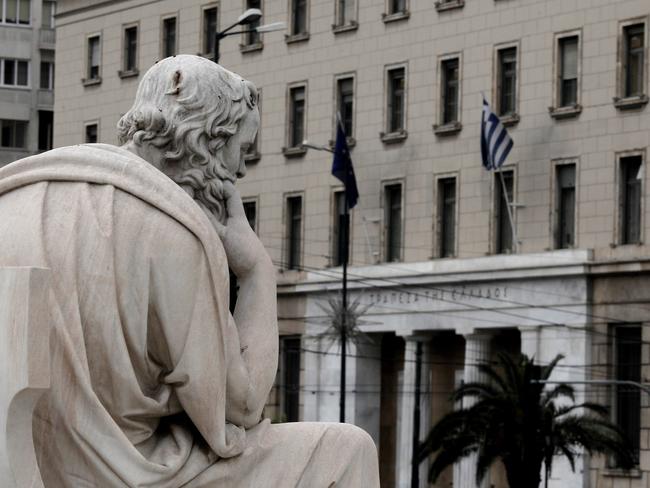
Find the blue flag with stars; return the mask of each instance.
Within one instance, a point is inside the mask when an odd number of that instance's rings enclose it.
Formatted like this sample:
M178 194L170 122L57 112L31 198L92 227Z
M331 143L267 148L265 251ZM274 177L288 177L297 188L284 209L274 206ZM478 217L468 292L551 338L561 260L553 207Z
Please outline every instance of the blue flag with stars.
M344 184L348 208L353 208L357 203L359 196L356 179L353 168L345 133L340 122L341 121L337 121L337 131L332 169L332 174Z

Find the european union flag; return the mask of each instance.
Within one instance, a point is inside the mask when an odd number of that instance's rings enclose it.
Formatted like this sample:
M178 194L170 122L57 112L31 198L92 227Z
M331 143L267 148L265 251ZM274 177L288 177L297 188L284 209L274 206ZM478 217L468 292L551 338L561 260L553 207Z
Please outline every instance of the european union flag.
M357 203L359 196L356 179L353 168L345 133L340 122L341 121L337 121L337 132L332 169L332 174L344 184L348 208L353 208Z

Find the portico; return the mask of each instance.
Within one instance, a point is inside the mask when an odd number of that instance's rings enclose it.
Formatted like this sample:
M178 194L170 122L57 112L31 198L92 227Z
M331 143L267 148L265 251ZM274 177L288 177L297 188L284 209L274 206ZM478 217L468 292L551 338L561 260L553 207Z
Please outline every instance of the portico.
M350 296L369 306L361 326L368 340L351 348L348 358L347 418L370 432L379 447L383 479L388 486L411 487L416 367L421 366L420 403L420 440L424 439L431 426L454 406L449 399L453 389L463 381L481 380L477 364L495 359L498 352L515 353L520 351L546 362L560 353L564 354L566 367L558 368L557 379L586 379L586 368L570 367L587 363L590 349L587 263L591 257L589 251L559 251L532 255L494 256L476 259L444 260L351 269ZM301 284L278 288L280 304L302 303L305 314L303 348L304 363L303 414L305 420L336 420L338 416L338 370L341 355L338 344L325 341L319 336L323 329L320 302L339 290L338 269L311 275L307 272ZM443 475L434 486L462 488L475 487L475 459L467 458ZM559 461L548 483L552 487L570 482L572 487L582 485L583 469L578 467L575 474ZM500 466L495 466L484 485L499 488L507 485ZM426 487L426 462L419 469L420 487ZM422 345L421 362L417 360L418 342Z

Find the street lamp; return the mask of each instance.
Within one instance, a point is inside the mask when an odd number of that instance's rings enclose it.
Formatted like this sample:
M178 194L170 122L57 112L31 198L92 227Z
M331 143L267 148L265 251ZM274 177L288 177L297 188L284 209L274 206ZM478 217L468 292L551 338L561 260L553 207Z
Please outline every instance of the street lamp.
M240 15L236 22L225 29L215 33L214 60L215 64L219 62L220 52L219 48L220 40L228 36L233 35L252 32L258 32L258 33L275 31L285 29L286 26L284 22L278 22L259 26L242 30L235 31L231 31L234 27L249 25L257 21L262 17L262 13L260 9L250 8Z

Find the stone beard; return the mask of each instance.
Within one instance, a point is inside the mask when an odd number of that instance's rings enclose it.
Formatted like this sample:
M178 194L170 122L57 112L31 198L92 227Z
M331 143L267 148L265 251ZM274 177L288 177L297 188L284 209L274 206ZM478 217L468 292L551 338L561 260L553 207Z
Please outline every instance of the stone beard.
M261 416L277 372L278 348L276 270L259 239L248 224L234 181L246 173L242 155L253 141L259 122L255 86L202 57L181 55L160 61L143 76L134 105L119 122L120 147L96 143L60 148L12 163L0 170L0 267L26 266L48 268L53 279L47 307L53 322L50 336L51 387L38 404L33 419L33 438L40 471L46 488L76 487L241 488L379 487L377 452L371 437L360 429L347 424L309 423L272 424ZM229 267L236 274L240 289L234 313L229 312Z

